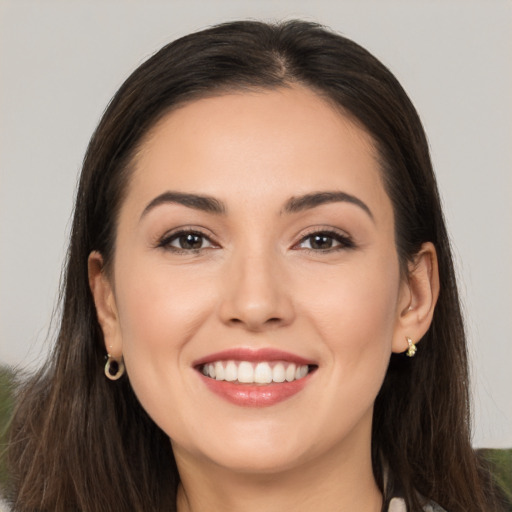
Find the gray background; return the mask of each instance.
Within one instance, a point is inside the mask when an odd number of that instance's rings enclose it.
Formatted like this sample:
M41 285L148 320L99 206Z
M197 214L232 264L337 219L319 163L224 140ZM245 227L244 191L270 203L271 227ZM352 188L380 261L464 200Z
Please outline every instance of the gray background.
M50 317L56 301L61 264L63 260L76 179L88 140L107 102L126 77L141 62L169 40L217 22L240 18L277 19L300 17L327 24L365 46L391 68L407 90L420 113L427 131L454 246L468 328L473 374L476 446L512 447L512 133L512 5L511 1L411 1L252 1L248 0L176 1L55 1L1 0L0 13L0 363L32 367L42 360L49 346Z

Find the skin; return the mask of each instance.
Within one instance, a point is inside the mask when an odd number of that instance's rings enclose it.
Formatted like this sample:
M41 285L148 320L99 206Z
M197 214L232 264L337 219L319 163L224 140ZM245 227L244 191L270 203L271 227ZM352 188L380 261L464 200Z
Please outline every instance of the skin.
M107 350L114 358L124 358L130 381L143 407L170 437L182 480L178 496L178 510L183 511L381 510L382 498L373 477L370 455L373 404L385 375L390 354L407 349L406 335L418 341L429 327L438 292L436 255L433 245L426 243L409 268L409 278L401 281L395 245L393 207L384 189L371 138L367 133L308 89L293 87L263 92L231 94L194 101L165 116L147 136L135 161L135 168L119 217L113 273L103 273L101 254L91 253L89 260L90 281ZM192 363L205 355L235 347L281 349L314 361L318 367L302 391L272 407L254 408L237 406L208 391ZM224 204L224 214L201 211L181 204L164 202L142 213L155 198L169 190L213 197ZM289 199L322 191L344 192L363 202L371 213L353 202L336 201L294 212L282 212ZM205 234L201 250L180 250L177 239L161 247L162 239L182 227ZM310 234L329 231L350 238L350 244L330 238L319 248L311 245Z

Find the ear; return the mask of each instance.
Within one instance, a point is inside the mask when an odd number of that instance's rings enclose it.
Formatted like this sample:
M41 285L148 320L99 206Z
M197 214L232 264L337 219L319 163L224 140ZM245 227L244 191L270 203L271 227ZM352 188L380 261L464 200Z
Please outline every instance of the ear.
M436 249L431 242L425 242L408 267L408 275L401 287L397 313L397 321L392 348L395 353L404 352L408 347L407 338L411 338L414 344L418 343L427 331L431 324L439 293L439 275Z
M122 340L120 327L114 293L111 283L104 270L103 258L99 252L94 251L89 255L88 262L88 274L89 284L93 297L97 313L97 317L103 333L106 351L115 359L120 359L122 355Z

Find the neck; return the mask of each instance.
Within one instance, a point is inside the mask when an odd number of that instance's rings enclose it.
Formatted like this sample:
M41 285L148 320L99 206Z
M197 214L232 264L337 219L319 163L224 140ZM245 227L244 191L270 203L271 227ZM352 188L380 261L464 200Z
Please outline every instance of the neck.
M328 454L313 460L309 460L296 467L278 472L259 474L232 471L211 462L197 461L192 457L184 457L178 448L175 452L181 479L177 500L178 512L198 512L206 510L213 512L281 512L285 510L294 510L294 512L346 512L356 510L360 512L380 512L382 505L382 496L377 486L373 475L369 445L364 455L357 448L341 452L335 449Z

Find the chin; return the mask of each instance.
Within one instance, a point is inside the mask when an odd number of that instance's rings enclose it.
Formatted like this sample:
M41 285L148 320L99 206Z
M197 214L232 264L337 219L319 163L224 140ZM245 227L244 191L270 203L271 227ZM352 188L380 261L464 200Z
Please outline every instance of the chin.
M272 449L263 449L255 444L253 447L246 450L228 454L224 452L217 457L213 456L211 460L217 465L229 471L241 474L248 474L272 475L288 471L301 465L307 457L296 450L293 453L285 452L276 448Z

